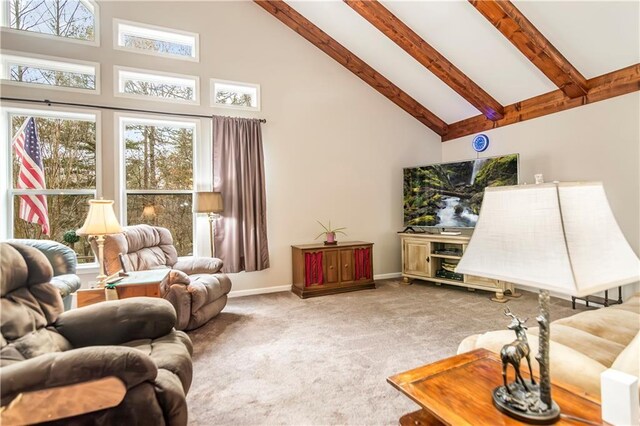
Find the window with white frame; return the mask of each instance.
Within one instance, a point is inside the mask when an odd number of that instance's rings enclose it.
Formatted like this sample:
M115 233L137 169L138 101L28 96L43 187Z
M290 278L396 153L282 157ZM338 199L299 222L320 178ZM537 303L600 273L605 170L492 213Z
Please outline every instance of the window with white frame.
M12 224L9 233L13 238L50 239L63 243L76 251L79 264L94 262L94 256L86 238L76 236L75 231L83 225L88 209L88 200L95 198L99 183L98 162L98 134L96 114L76 113L53 110L34 110L10 108L2 110L10 134L8 148L9 152L9 191L10 201L7 206L7 216Z
M22 85L37 85L49 88L78 91L89 93L99 94L99 64L91 62L70 60L65 60L61 58L38 55L23 55L7 51L2 51L0 77L5 82Z
M199 54L198 50L199 40L199 35L195 33L172 29L146 24L122 20L118 19L114 19L114 48L121 50L135 51L141 53L194 61L198 61Z
M195 76L156 72L120 67L116 66L113 71L116 76L116 96L143 98L165 101L185 103L198 104L199 79Z
M98 24L99 20L97 4L92 0L2 0L2 25L10 29L22 31L29 34L58 37L64 40L87 42L97 45L98 39Z
M193 228L192 197L194 182L193 156L196 134L196 121L170 121L131 117L120 117L120 145L124 154L124 174L126 221L128 225L144 223L167 228L171 231L179 257L193 253Z
M211 106L215 106L231 108L244 109L260 111L260 86L256 84L216 79L211 79Z

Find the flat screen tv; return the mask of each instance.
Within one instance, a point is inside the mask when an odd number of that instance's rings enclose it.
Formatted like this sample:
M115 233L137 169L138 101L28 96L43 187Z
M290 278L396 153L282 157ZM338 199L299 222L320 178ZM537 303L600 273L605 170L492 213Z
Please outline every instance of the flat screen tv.
M517 153L509 155L458 162L443 163L409 168L404 168L404 227L473 228L478 218L485 188L491 186L518 185L519 158Z

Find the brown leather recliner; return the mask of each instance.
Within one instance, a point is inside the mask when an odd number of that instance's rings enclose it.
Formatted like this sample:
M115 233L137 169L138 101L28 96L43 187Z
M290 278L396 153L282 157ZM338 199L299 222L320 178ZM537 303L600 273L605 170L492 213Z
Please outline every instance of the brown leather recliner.
M171 302L177 312L177 321L176 328L180 330L191 330L199 327L221 312L227 302L227 295L231 289L231 282L227 275L219 273L223 265L222 261L216 258L194 257L178 258L176 249L173 245L173 237L168 229L144 224L124 227L122 233L106 236L104 248L104 265L107 276L116 273L122 268L118 257L121 252L124 256L126 269L135 271L162 268L172 268L167 280L161 284L161 296Z
M4 407L21 393L81 383L112 376L119 378L127 388L124 400L117 406L59 421L59 424L100 425L127 424L152 425L187 425L187 407L185 397L192 380L191 341L185 333L174 329L176 318L174 309L167 301L156 298L137 298L101 303L64 312L60 292L51 284L52 268L45 255L33 247L12 243L0 243L0 391L1 403Z

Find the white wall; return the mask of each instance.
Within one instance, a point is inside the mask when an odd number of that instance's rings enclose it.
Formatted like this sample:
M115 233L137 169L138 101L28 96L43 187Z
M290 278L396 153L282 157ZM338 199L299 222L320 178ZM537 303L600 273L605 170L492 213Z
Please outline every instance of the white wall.
M533 174L542 173L546 181L602 181L615 216L625 236L636 253L640 253L640 93L630 94L517 124L484 132L490 139L490 148L481 155L492 156L510 153L520 153L520 182L534 183ZM471 147L472 135L443 143L443 162L475 158L475 153ZM626 289L627 293L640 290L637 284Z
M232 277L234 290L247 290L291 284L291 244L310 242L321 230L315 219L347 227L348 239L374 241L374 266L376 274L400 272L400 247L396 232L402 227L402 167L441 161L441 143L436 135L323 53L252 2L100 2L102 35L100 47L81 46L75 43L48 42L38 38L7 33L2 33L2 48L100 62L102 77L101 95L85 95L34 88L2 87L2 95L182 112L267 118L268 122L263 127L267 187L268 227L271 268L263 272L237 274ZM200 33L200 64L112 50L112 21L114 17L191 31ZM202 106L191 106L113 97L113 65L198 75L200 79ZM212 77L262 84L262 112L252 113L208 107L208 80ZM102 135L103 197L119 199L120 191L116 184L119 161L113 112L102 111ZM202 120L202 143L198 150L198 188L208 189L211 175L209 120ZM207 219L199 218L197 232L199 253L208 254Z

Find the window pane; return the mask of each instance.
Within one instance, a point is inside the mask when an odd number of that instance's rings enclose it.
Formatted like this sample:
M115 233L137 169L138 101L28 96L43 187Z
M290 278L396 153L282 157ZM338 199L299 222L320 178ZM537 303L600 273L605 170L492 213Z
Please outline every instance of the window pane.
M133 225L143 223L168 228L171 232L179 257L193 254L193 231L192 222L193 218L192 207L192 194L151 195L127 194L127 225Z
M81 73L60 71L43 68L15 65L10 65L10 80L20 82L53 86L77 88L95 90L95 75Z
M36 125L45 174L45 181L47 189L96 189L96 123L92 121L70 119L35 117ZM16 135L28 116L20 115L11 115L11 121L12 135ZM19 159L14 149L12 149L13 161L13 187L17 189L17 181L20 165Z
M47 195L47 201L51 236L41 234L41 225L28 222L19 217L20 205L20 196L14 196L14 216L13 237L31 239L49 239L63 243L75 250L78 256L78 263L94 263L94 256L86 237L75 237L75 231L82 226L88 211L88 200L95 197L91 195Z
M124 34L123 37L123 46L133 48L167 54L192 57L193 47L190 45L171 42L135 36L134 35Z
M258 108L258 85L237 83L237 84L213 80L213 104L217 104L250 108Z
M40 0L36 1L24 0L11 0L9 4L10 14L10 27L16 29L47 34L69 38L95 41L95 18L90 6L87 2L70 0L61 1L57 0Z
M117 25L117 42L118 46L142 51L148 53L154 53L167 56L178 59L195 59L197 56L197 46L198 34L140 23L128 22L121 21L116 19Z
M119 93L136 95L148 97L195 102L196 96L197 78L189 76L178 76L164 75L132 71L118 70Z
M127 122L124 126L125 148L126 181L127 189L170 190L191 190L193 186L193 142L194 132L192 127L185 127L167 126L131 123Z

